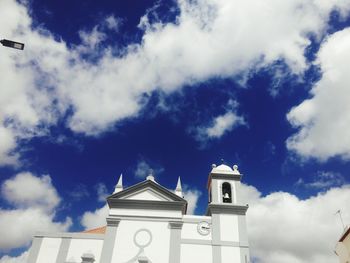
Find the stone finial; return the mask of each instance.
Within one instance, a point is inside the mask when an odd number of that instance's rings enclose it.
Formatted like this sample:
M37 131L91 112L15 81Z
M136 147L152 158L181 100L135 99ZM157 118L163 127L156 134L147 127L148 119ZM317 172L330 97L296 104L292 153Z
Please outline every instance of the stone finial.
M146 180L150 180L155 182L155 178L153 174L153 170L151 168L149 171L149 174L146 178Z
M211 166L213 169L217 167L217 165L216 164L212 164Z
M236 174L240 174L239 170L238 169L238 165L233 165L233 173Z
M118 181L117 186L116 184L115 189L113 193L117 193L123 190L123 175L121 174Z
M149 175L145 178L148 180L155 181L155 179L153 175Z

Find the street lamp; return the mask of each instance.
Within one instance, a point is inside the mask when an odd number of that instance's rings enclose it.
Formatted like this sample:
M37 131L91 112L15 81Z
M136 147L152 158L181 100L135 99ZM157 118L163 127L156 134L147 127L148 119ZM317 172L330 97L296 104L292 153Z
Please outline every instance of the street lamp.
M23 50L24 48L24 43L21 43L10 40L4 39L2 39L1 41L0 39L0 43L4 46L20 50Z

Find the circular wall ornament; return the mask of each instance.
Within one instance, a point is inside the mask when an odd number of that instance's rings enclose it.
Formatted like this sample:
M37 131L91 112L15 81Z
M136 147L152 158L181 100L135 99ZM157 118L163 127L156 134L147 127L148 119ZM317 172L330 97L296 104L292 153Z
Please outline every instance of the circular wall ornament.
M205 221L202 221L198 223L197 228L198 233L202 235L208 235L210 232L211 228L209 223Z
M139 229L134 235L134 244L138 247L143 249L144 248L148 246L149 246L152 241L152 233L147 229Z

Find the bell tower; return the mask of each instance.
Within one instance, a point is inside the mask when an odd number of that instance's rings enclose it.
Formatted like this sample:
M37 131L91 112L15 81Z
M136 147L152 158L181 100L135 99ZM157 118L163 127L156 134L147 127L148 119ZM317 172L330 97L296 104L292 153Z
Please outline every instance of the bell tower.
M230 262L230 258L236 258L238 263L246 263L250 262L249 255L249 249L245 218L248 205L243 204L240 194L241 181L242 175L235 164L232 168L224 164L217 166L214 163L208 179L208 191L209 201L207 211L207 215L212 217L212 231L213 253L213 263Z

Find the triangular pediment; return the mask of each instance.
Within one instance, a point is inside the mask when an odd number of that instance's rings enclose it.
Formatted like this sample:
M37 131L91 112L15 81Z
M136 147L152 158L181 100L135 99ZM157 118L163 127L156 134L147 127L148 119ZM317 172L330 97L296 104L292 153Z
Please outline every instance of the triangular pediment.
M122 191L112 195L107 199L131 200L155 201L185 201L184 199L178 196L171 191L150 180L145 181L140 183L133 186L127 188Z
M147 180L127 188L108 197L107 202L110 208L117 209L127 209L150 210L178 210L185 214L187 209L187 201L177 195L171 191L161 186L157 183L151 180Z
M149 187L145 188L147 189L143 189L140 191L131 193L128 195L120 197L120 199L133 200L141 200L160 201L172 201L169 197L162 194Z

